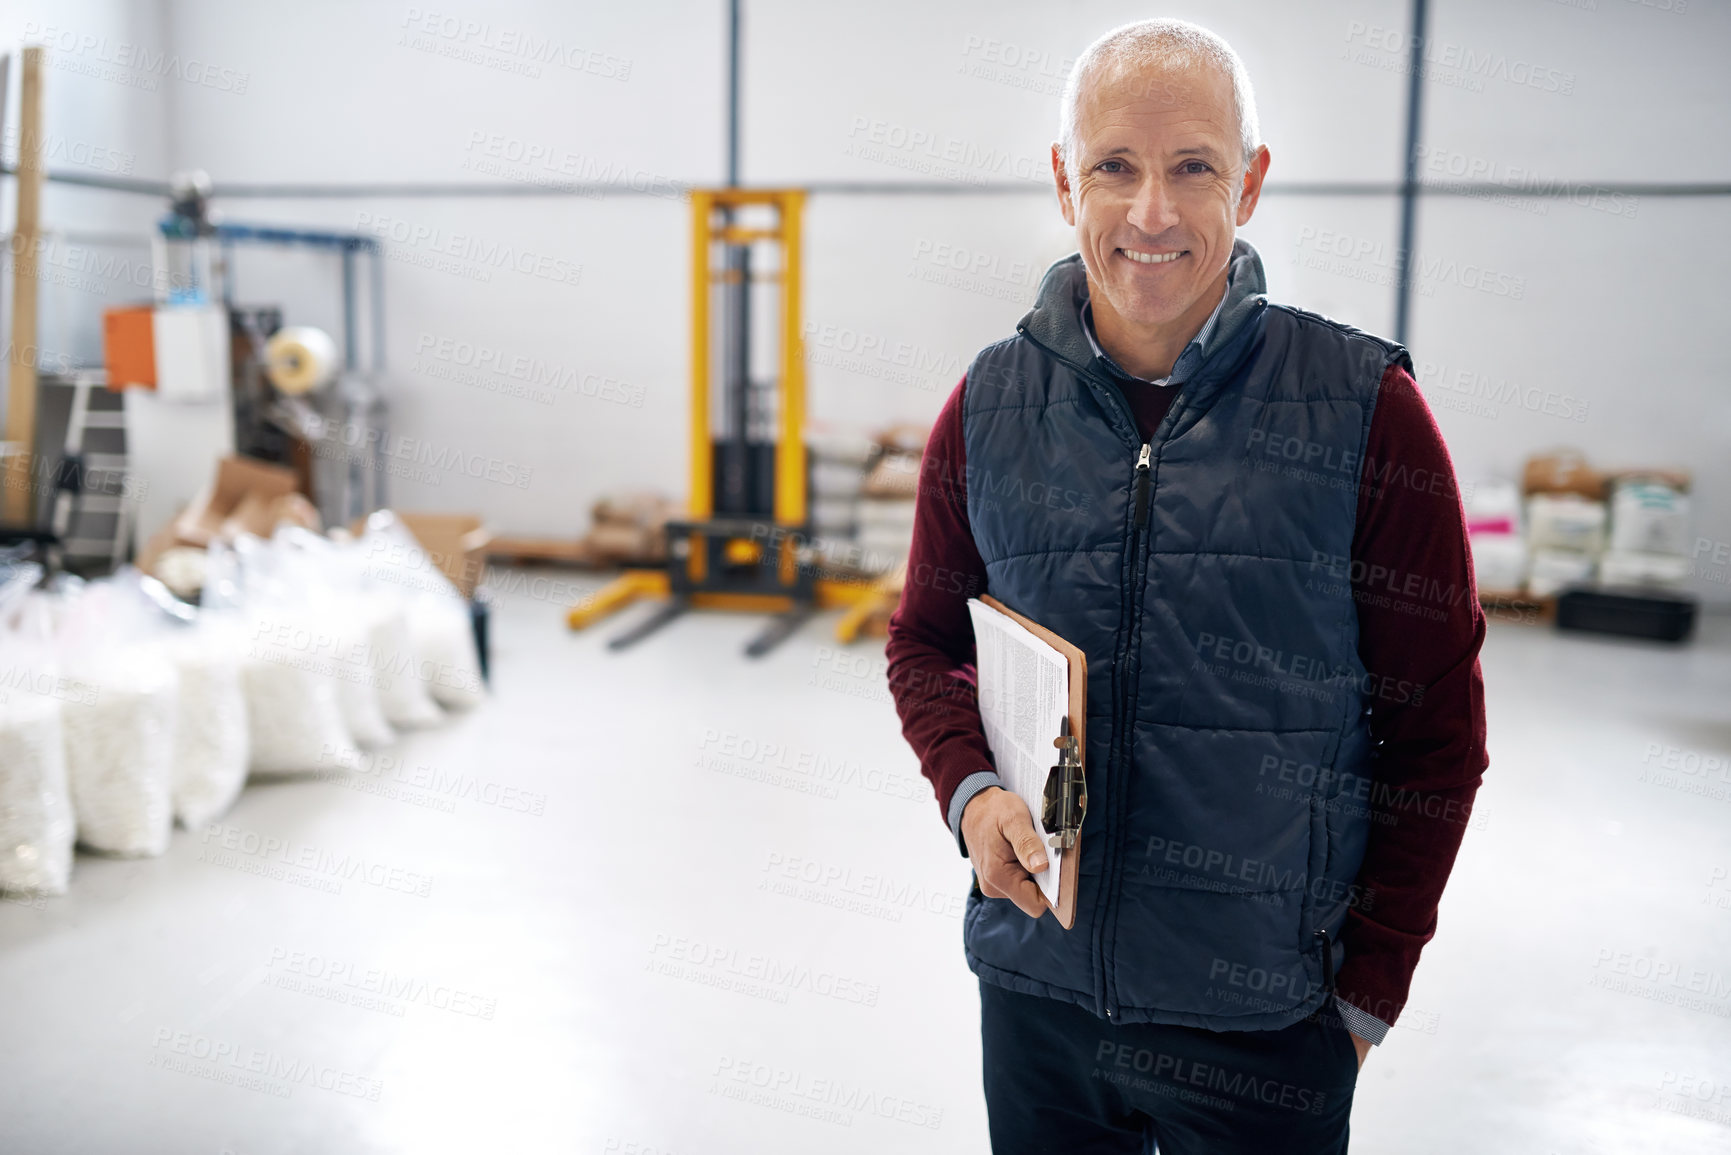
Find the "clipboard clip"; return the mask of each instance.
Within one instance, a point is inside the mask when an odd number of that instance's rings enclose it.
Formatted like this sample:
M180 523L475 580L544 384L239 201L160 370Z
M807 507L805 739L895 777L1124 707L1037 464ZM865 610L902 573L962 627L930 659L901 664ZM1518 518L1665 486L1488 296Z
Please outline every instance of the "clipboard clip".
M1060 733L1053 743L1059 752L1058 764L1050 768L1043 794L1042 825L1051 833L1048 842L1052 848L1062 850L1072 849L1076 846L1087 803L1085 782L1077 739L1071 732L1068 716L1061 719Z

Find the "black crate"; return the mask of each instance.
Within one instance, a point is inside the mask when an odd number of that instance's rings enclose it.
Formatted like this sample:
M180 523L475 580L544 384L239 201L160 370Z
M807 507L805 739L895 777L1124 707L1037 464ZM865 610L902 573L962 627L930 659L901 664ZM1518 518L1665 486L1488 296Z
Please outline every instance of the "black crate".
M1556 620L1559 629L1617 635L1669 642L1680 642L1692 632L1697 612L1698 600L1690 595L1667 590L1636 587L1612 588L1581 588L1565 590L1558 598Z

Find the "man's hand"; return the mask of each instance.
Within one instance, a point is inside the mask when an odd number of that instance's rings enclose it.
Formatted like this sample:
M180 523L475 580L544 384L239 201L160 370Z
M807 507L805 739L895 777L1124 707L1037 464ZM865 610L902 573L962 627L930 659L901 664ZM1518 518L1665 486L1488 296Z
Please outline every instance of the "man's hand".
M1348 1030L1357 1052L1359 1069L1361 1070L1364 1062L1373 1044Z
M1032 875L1048 869L1048 854L1035 829L1027 805L1015 794L994 786L978 792L965 806L961 823L962 835L983 895L994 898L1007 898L1031 918L1039 918L1048 907Z

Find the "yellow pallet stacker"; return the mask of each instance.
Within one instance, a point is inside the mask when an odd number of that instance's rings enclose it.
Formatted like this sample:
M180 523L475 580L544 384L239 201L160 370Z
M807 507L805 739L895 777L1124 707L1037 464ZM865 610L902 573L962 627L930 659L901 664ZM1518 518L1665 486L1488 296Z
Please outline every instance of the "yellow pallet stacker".
M851 607L837 628L838 639L851 642L865 618L884 609L889 593L879 584L819 579L807 505L807 465L804 442L805 386L801 320L801 225L804 191L729 188L691 192L693 230L690 491L689 517L666 524L668 560L664 569L630 569L568 612L569 627L580 629L643 597L666 598L659 611L607 643L614 651L629 646L693 608L737 609L778 615L746 648L747 656L762 656L790 635L819 608ZM765 325L753 312L762 297L779 298L777 356L771 365L754 358L754 338Z

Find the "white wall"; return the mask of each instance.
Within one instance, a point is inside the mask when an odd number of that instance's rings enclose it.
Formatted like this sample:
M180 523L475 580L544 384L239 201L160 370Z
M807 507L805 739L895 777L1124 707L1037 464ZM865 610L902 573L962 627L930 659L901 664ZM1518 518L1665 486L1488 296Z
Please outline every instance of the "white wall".
M229 200L219 206L229 218L382 230L407 241L389 244L386 325L394 431L426 445L436 457L478 456L499 463L499 482L436 469L431 480L392 478L397 502L411 508L477 510L501 531L573 535L588 524L588 506L599 493L632 485L682 493L685 485L688 210L677 196L599 200L567 197L467 199ZM410 5L303 4L292 20L261 4L174 3L171 26L186 49L244 68L252 78L243 97L213 91L189 93L175 108L175 163L206 168L220 182L488 182L592 176L598 169L646 184L717 178L722 169L722 10L712 3L661 9L545 3L475 5L456 14L600 54L595 73L543 64L538 78L423 50L415 35L436 49L461 50L459 41L405 27ZM254 250L243 254L237 276L242 300L282 302L293 320L335 327L340 317L334 259ZM446 347L484 347L546 366L575 383L549 405L507 392L521 385L507 374L466 367L436 355ZM554 155L554 171L507 163L505 172L476 171L492 138ZM490 264L485 254L506 251L529 257L529 274ZM510 61L504 52L481 52L493 64Z
M1709 357L1717 267L1729 240L1726 200L1593 198L1598 181L1726 180L1724 157L1707 145L1731 128L1730 15L1724 6L1690 2L1681 13L1634 0L1435 0L1431 29L1438 62L1424 88L1433 178L1461 172L1586 182L1585 203L1425 198L1419 217L1420 282L1408 340L1463 479L1511 476L1530 451L1570 443L1603 464L1676 463L1696 470L1701 536L1731 542L1725 446L1731 442L1731 398ZM1012 330L1044 265L1070 247L1042 177L1063 67L1098 32L1148 11L1131 3L884 2L850 5L747 0L743 177L748 181L1028 178L1031 196L816 197L808 213L807 303L814 417L864 425L932 416L974 350ZM397 432L530 470L528 488L448 474L396 487L405 506L480 509L500 530L561 535L581 530L597 493L634 486L684 490L688 217L676 199L500 198L224 201L231 218L349 227L384 222L401 238L388 263L388 346ZM169 167L202 165L221 181L445 181L535 179L529 167L478 172L476 139L524 142L568 162L567 174L622 173L643 181L718 181L722 174L723 3L713 0L623 6L526 0L439 11L599 52L597 73L631 62L626 80L543 64L539 78L503 71L510 54L407 28L411 5L300 4L292 19L265 3L168 0L166 37L183 53L247 76L244 93L180 83L169 86ZM1239 47L1255 79L1276 181L1395 180L1400 170L1405 84L1403 0L1248 5L1219 1L1166 8L1214 27ZM1262 249L1274 295L1387 334L1399 208L1392 198L1270 196L1245 234ZM570 391L547 405L497 391L511 379L484 371L464 385L428 350L463 341L546 363L642 397L640 408ZM249 253L239 271L243 298L282 301L293 319L335 324L333 263ZM578 284L486 266L475 249L509 245L558 270L581 264ZM1527 410L1509 391L1536 401L1552 391L1580 421ZM444 245L472 255L440 265ZM1722 571L1700 588L1724 595Z
M12 54L3 151L8 163L17 163L22 45L33 42L48 47L44 83L44 148L47 168L76 174L160 179L168 169L168 108L174 87L186 83L165 66L162 11L158 4L110 0L27 0L0 5L0 51ZM50 238L41 258L43 280L39 290L38 344L46 359L54 363L100 357L100 308L113 301L150 298L147 235L163 206L146 198L52 182L43 185L41 227L75 234ZM8 236L16 220L16 181L0 180L0 220ZM3 322L10 339L12 277L9 245L3 270ZM102 243L94 238L110 236L130 243Z
M751 4L745 171L752 180L795 183L801 180L1026 179L1032 196L820 197L813 211L809 312L819 327L811 353L815 412L864 421L933 416L975 350L1012 332L1048 263L1075 248L1050 189L1048 150L1056 133L1057 89L1066 66L1099 32L1145 13L1133 4L1099 5L895 2L862 6L859 15L839 19L828 8L778 0ZM1239 46L1262 94L1261 120L1275 158L1272 174L1287 181L1394 179L1402 132L1399 79L1375 70L1325 66L1349 19L1372 6L1350 3L1265 6L1254 14L1233 3L1173 10L1213 26ZM1292 241L1301 225L1361 232L1387 242L1396 223L1391 201L1308 197L1268 201L1245 235L1263 250L1272 287L1287 298L1387 329L1389 292L1347 279L1320 277L1293 263ZM899 349L920 368L908 383L893 359ZM869 341L875 353L849 359L849 347ZM836 367L863 362L870 373Z
M1435 199L1424 202L1416 248L1426 256L1479 261L1523 282L1519 301L1442 284L1418 304L1410 340L1416 358L1442 367L1425 384L1462 476L1511 475L1531 450L1554 445L1576 445L1602 466L1678 464L1695 471L1698 533L1722 559L1731 539L1731 394L1719 346L1724 267L1731 256L1731 201L1726 198L1611 197L1593 190L1604 181L1728 181L1731 165L1714 143L1731 133L1731 73L1723 64L1731 39L1731 6L1599 0L1595 11L1549 2L1505 4L1436 2L1434 36L1444 44L1493 51L1574 77L1569 95L1487 81L1482 93L1438 83L1428 86L1427 139L1438 161L1469 156L1503 174L1518 166L1539 178L1582 181L1576 198L1541 202ZM1585 420L1565 420L1444 388L1460 374L1569 394L1585 403ZM1708 555L1698 571L1700 592L1716 603L1731 600L1731 569Z

